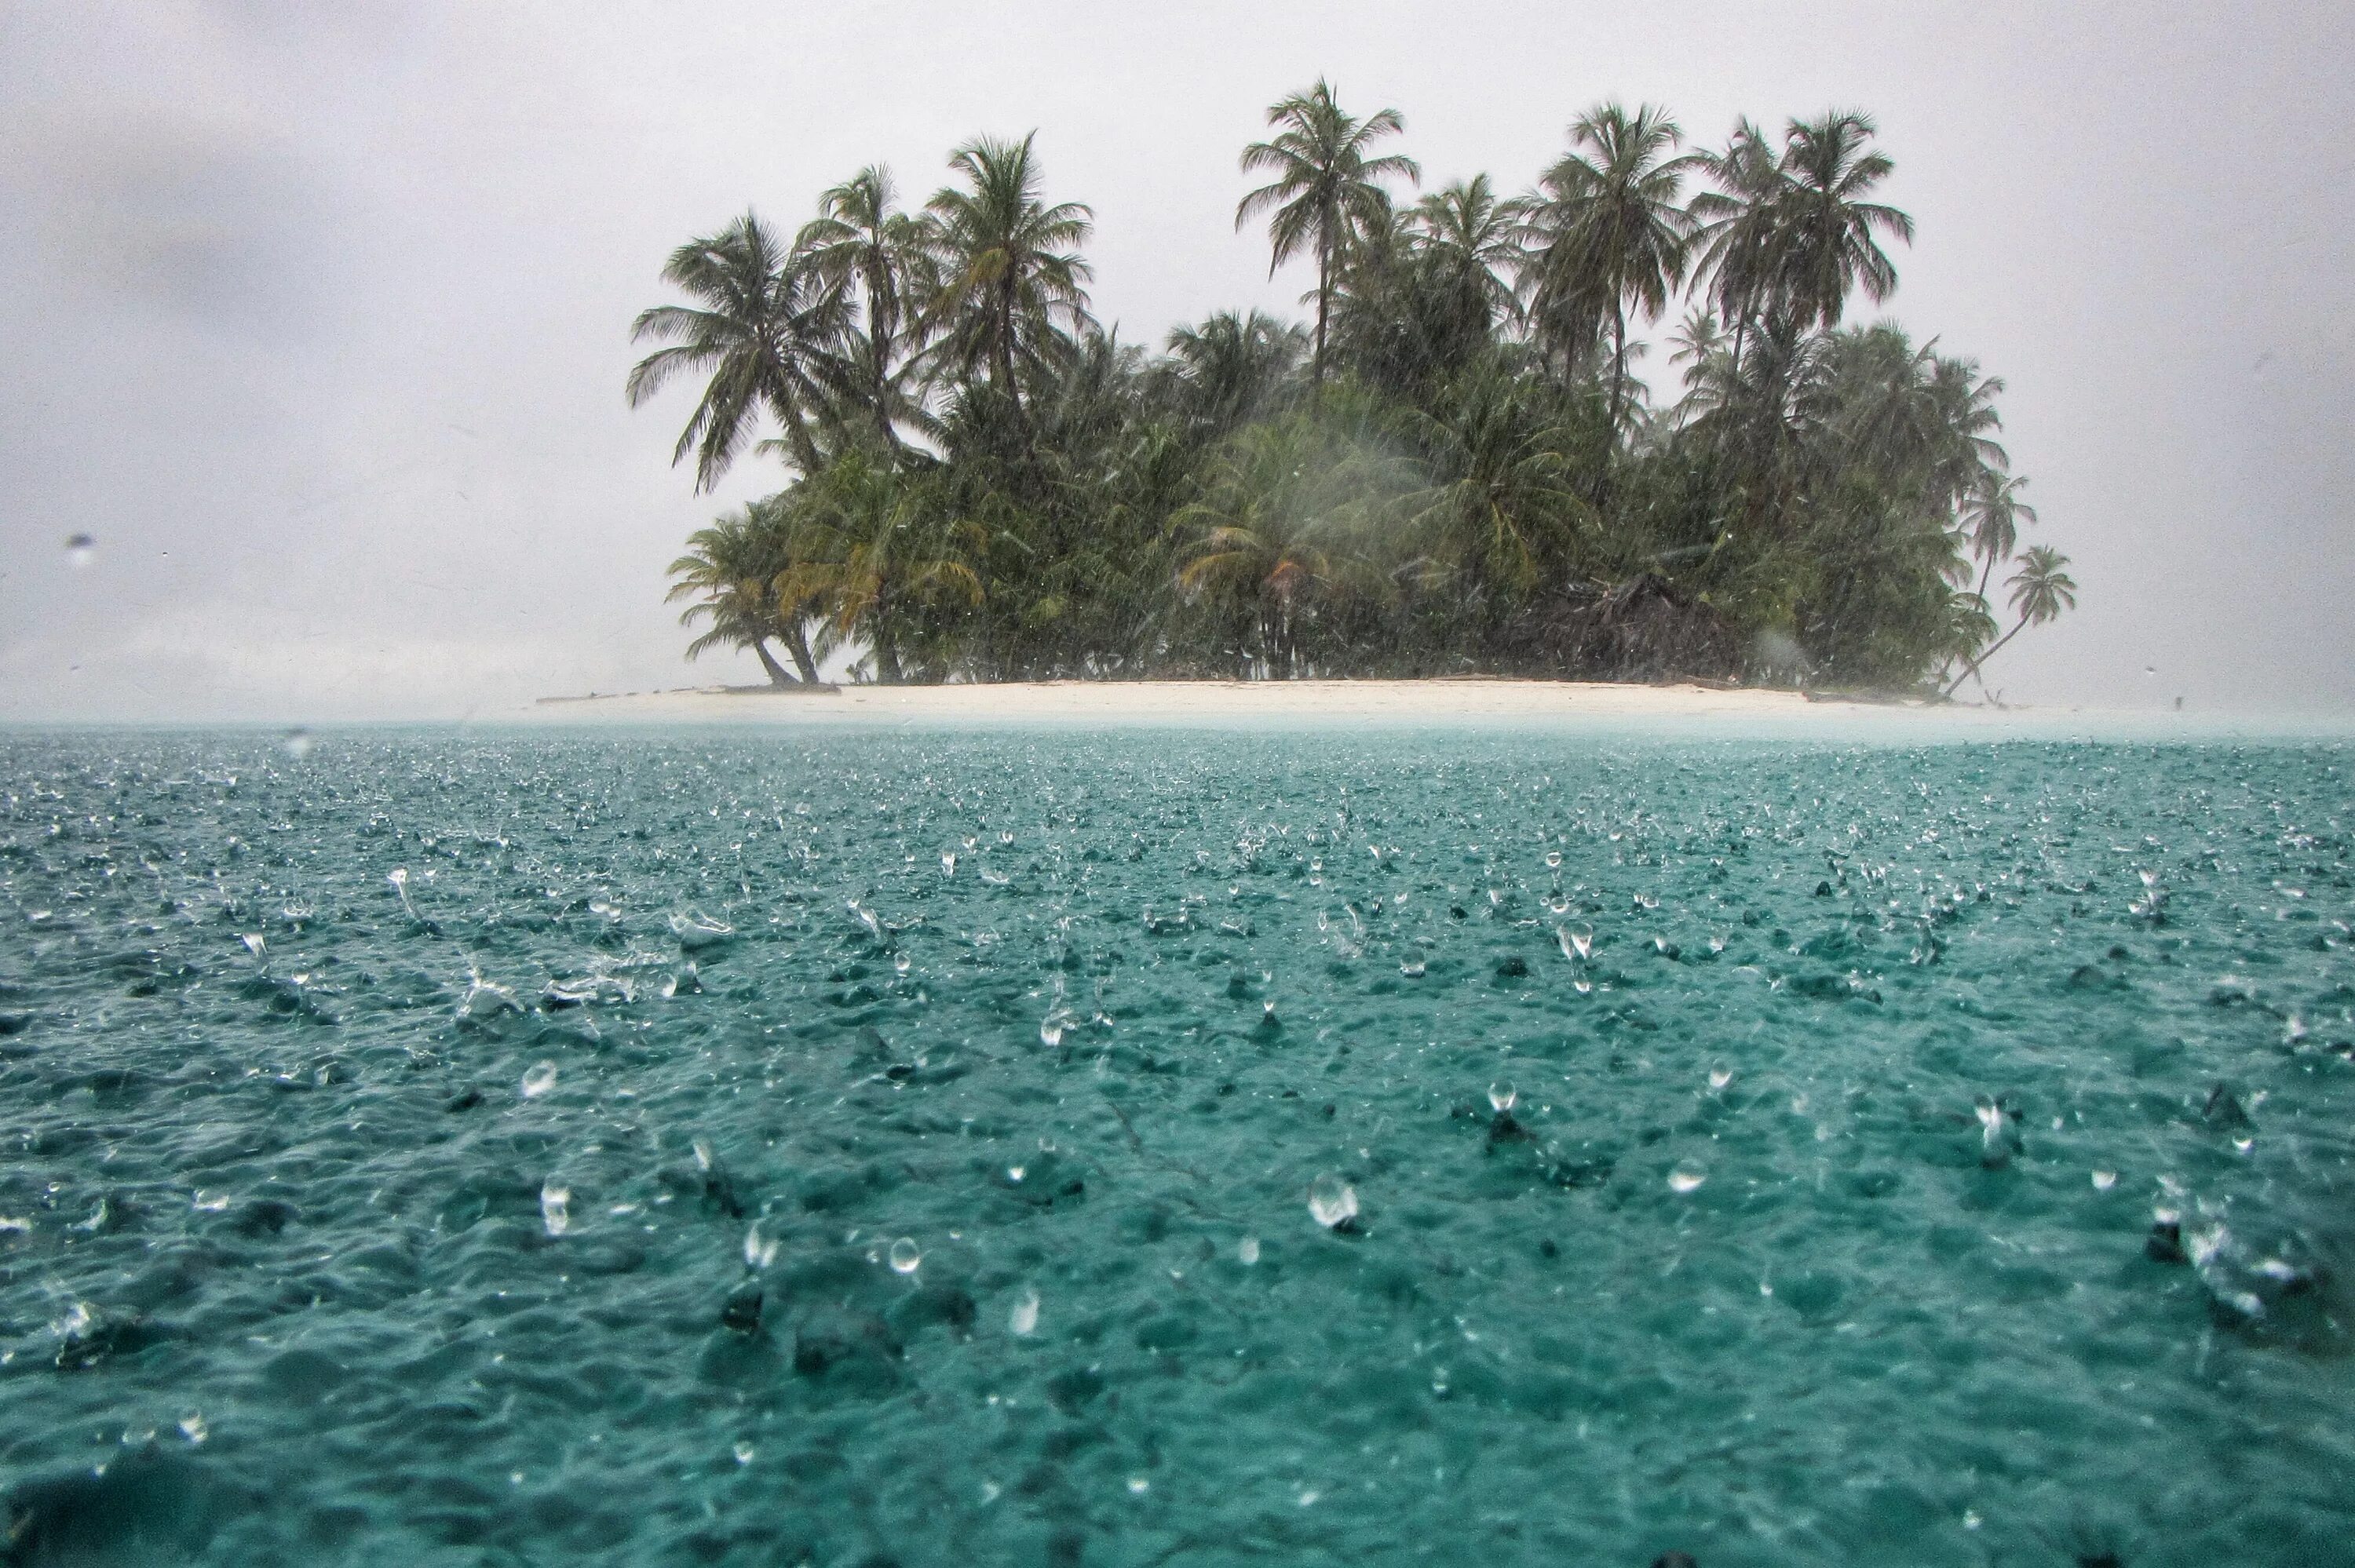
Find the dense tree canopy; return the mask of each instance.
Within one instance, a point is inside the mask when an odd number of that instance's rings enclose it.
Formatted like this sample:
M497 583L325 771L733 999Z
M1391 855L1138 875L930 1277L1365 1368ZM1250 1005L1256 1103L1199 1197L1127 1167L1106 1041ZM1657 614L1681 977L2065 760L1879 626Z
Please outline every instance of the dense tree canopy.
M840 656L868 680L1510 673L1597 678L1690 677L1955 693L2016 635L2074 605L2065 556L2019 541L2037 518L1998 440L1999 380L1887 323L1851 324L1850 306L1892 294L1912 219L1876 197L1893 167L1864 114L1789 122L1779 138L1743 120L1721 148L1691 147L1665 110L1604 103L1576 119L1532 191L1509 197L1484 174L1404 201L1417 165L1382 144L1405 130L1395 110L1354 117L1323 81L1270 109L1271 139L1246 148L1239 224L1266 218L1273 262L1314 262L1309 323L1228 311L1171 331L1156 355L1098 325L1089 310L1088 207L1050 200L1033 141L976 140L951 155L949 183L912 211L879 166L835 186L789 244L751 213L675 252L663 276L691 301L645 312L635 334L662 344L630 376L634 404L689 373L706 382L676 452L706 488L754 441L786 469L779 492L697 534L671 572L696 643L751 647L780 684ZM1672 395L1646 385L1646 329L1683 309L1663 345ZM2002 630L1987 596L2006 568L2013 625Z

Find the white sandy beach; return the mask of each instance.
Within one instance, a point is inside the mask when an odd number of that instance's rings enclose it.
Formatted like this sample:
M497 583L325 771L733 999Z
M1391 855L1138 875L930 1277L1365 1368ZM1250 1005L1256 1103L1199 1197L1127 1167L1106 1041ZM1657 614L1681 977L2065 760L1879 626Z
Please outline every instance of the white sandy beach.
M534 721L755 725L801 727L910 725L988 727L1149 727L1286 729L1330 726L1666 729L1695 733L1806 732L1936 738L1957 734L2049 733L2125 727L2162 732L2184 727L2175 715L1816 699L1787 690L1466 678L1418 680L1311 680L1283 682L1076 682L913 686L844 686L832 692L714 687L542 700L528 711Z

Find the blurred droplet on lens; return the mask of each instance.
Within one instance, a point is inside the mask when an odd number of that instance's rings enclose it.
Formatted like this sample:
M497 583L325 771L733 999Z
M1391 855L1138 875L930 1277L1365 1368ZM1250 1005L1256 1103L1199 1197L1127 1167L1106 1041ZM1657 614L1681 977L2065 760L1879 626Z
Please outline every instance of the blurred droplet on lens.
M76 533L68 539L65 546L69 564L76 568L85 568L93 565L96 557L96 542L93 536L86 533Z

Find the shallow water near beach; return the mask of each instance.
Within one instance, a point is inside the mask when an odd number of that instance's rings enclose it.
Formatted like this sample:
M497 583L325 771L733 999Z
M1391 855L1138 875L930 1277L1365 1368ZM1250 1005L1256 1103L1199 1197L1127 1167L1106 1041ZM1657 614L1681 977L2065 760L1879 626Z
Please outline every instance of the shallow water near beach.
M2343 1563L2355 1510L2355 948L2347 747L2327 744L1879 746L1498 735L354 733L14 735L0 752L0 1460L14 1563L1642 1563L1678 1548L1704 1565Z

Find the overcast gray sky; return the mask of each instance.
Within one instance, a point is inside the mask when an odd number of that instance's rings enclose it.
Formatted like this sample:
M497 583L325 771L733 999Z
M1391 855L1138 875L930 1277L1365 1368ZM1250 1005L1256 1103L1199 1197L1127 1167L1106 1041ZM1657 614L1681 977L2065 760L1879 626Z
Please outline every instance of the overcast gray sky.
M1135 342L1222 306L1293 306L1304 280L1267 276L1263 238L1233 231L1238 154L1271 101L1327 73L1350 109L1399 108L1428 183L1485 170L1517 190L1561 147L1568 121L1604 97L1666 103L1693 138L1719 141L1741 111L1768 122L1846 105L1874 112L1898 167L1889 192L1919 223L1889 315L2006 378L2007 443L2044 518L2035 535L2074 557L2083 608L2058 626L2024 635L1988 672L2009 696L2043 703L2355 710L2355 48L2340 7L1944 5L1176 4L891 5L0 4L0 718L452 716L549 694L758 678L751 660L685 665L662 571L688 531L778 481L757 459L705 498L666 461L691 393L633 414L622 399L631 315L665 296L655 274L671 247L751 206L790 227L824 187L879 159L920 203L961 140L1037 130L1051 196L1093 206L1096 311ZM77 568L63 541L82 532L99 547Z

